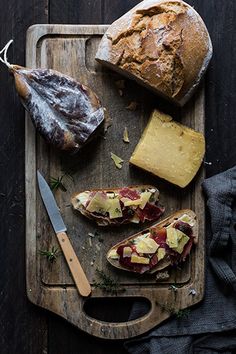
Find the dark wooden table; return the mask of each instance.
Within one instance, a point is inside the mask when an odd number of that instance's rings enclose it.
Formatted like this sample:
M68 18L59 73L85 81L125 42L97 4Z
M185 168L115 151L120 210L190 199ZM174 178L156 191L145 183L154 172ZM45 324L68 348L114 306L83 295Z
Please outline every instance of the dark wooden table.
M89 336L77 330L60 318L30 304L26 297L25 284L25 213L24 190L24 111L17 96L10 77L5 68L1 65L0 72L0 189L1 236L0 259L1 270L0 285L0 354L9 354L73 354L93 354L106 353L121 354L127 352L123 349L122 342L105 342ZM211 35L214 48L214 56L206 77L206 117L207 161L212 164L206 166L207 176L215 174L233 166L236 161L236 65L236 23L235 19L236 9L236 0L187 0L203 16ZM14 38L14 45L10 51L9 57L13 63L24 65L25 47L25 36L27 28L32 24L41 23L88 24L110 23L139 2L138 0L19 0L1 1L0 22L0 46L4 45L10 38Z

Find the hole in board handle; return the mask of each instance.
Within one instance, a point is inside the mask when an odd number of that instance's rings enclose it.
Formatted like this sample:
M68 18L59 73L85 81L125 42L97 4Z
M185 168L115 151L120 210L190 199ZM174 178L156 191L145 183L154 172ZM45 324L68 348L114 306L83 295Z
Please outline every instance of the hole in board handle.
M103 298L90 298L85 301L84 306L84 312L89 316L93 318L101 321L110 322L124 322L134 320L138 318L142 317L148 313L151 308L151 304L149 300L143 297L107 297Z

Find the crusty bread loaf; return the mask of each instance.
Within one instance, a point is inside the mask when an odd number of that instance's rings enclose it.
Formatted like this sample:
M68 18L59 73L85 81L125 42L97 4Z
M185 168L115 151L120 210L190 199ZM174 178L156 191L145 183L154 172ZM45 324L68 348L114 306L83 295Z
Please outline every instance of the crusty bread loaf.
M191 6L180 0L145 0L139 4L113 23L108 29L101 41L95 58L101 63L119 72L153 90L157 93L169 99L182 106L186 103L199 83L207 67L212 56L212 44L206 27L200 16Z

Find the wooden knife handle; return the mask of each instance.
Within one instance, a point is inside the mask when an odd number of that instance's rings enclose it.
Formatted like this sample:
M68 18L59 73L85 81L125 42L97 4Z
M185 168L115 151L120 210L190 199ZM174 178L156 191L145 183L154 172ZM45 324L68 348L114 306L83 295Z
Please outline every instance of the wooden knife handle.
M86 297L90 295L91 291L91 287L78 259L67 235L65 232L61 232L56 234L63 253L64 255L75 283L76 286L80 295Z

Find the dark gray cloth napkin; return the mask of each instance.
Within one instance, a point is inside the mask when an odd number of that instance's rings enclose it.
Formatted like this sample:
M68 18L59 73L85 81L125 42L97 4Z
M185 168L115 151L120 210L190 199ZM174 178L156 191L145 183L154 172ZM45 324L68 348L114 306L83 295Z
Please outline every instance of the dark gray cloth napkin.
M207 217L207 240L206 244L207 250L205 296L203 301L199 304L192 307L188 317L179 319L173 317L154 329L146 335L126 342L125 347L129 353L136 354L188 354L195 353L200 354L227 353L232 353L236 346L236 225L236 167L235 167L220 174L205 180L203 183L203 189L206 196L208 209L210 214ZM139 304L134 304L130 319L136 317L140 310L144 311ZM211 219L211 232L209 223Z

